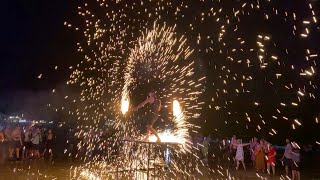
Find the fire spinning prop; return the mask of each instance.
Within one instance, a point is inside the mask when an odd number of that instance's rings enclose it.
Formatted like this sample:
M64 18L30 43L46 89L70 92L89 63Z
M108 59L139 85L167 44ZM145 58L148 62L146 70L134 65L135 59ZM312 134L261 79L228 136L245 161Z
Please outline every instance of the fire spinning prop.
M124 116L125 120L117 119L115 123L119 134L126 134L134 143L127 142L121 145L120 150L123 154L118 156L112 163L102 162L95 161L93 166L91 161L89 170L96 169L97 163L99 166L98 171L103 167L107 167L108 171L103 177L110 176L115 177L115 170L118 174L119 170L130 178L130 172L134 172L133 175L139 170L148 168L146 173L139 172L139 176L149 175L150 166L153 170L156 163L161 163L161 158L165 157L169 158L169 147L166 148L165 152L158 151L151 154L155 159L152 164L149 161L151 155L146 152L155 149L157 145L151 144L144 146L137 144L139 139L141 139L141 134L134 124L140 122L134 122L137 117L133 115L129 116L125 116L130 109L130 95L133 88L139 88L140 82L151 82L156 80L162 84L163 89L156 89L163 95L159 98L164 102L163 106L169 108L174 127L168 130L161 130L159 134L163 145L168 146L168 143L175 143L176 152L178 157L180 153L191 152L191 143L189 140L189 132L193 125L187 122L188 114L193 114L192 110L196 108L200 109L203 103L199 103L198 97L202 94L205 77L197 78L194 71L195 61L191 56L193 51L187 44L187 40L183 36L179 37L176 33L174 28L164 26L160 26L155 23L152 29L145 32L135 43L136 44L130 51L129 57L126 66L124 76L125 80L121 95L122 95L119 109ZM152 74L152 76L142 76L134 77L141 66L146 67L143 72L147 74ZM94 175L88 175L88 163L84 169L79 175L89 177ZM178 172L181 166L173 158L171 162ZM149 142L156 142L155 136L150 136ZM180 104L184 103L184 109ZM119 136L116 139L121 140Z

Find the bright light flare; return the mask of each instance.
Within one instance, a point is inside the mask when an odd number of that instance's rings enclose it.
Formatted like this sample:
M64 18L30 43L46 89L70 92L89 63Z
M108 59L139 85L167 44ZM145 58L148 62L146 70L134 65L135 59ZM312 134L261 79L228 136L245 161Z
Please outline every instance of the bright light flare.
M173 114L176 118L177 117L181 114L181 108L179 102L176 100L174 100L173 103Z
M129 99L125 97L125 98L122 99L121 106L121 111L124 116L128 111L129 107Z
M158 134L161 140L161 142L166 142L177 143L181 144L184 148L186 147L189 136L188 131L188 127L190 126L186 121L186 119L182 108L177 100L174 100L173 103L173 120L176 127L175 130L168 130L161 132ZM149 141L152 142L156 142L157 138L153 135L149 137Z
M92 172L87 169L84 169L82 172L81 170L80 177L84 178L88 180L101 180L101 178L99 176Z

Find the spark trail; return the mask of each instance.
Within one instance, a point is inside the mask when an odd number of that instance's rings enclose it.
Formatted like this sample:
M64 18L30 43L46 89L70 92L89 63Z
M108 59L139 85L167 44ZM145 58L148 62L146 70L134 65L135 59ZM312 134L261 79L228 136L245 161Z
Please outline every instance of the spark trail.
M141 133L136 126L136 120L142 116L131 113L130 109L134 98L142 95L133 93L142 85L152 82L161 94L161 98L165 102L168 116L174 117L172 109L177 101L182 109L183 121L174 120L177 126L181 122L186 122L177 128L185 131L175 134L174 130L168 133L179 139L186 139L185 130L195 125L188 122L215 127L215 131L222 132L227 128L239 129L243 132L255 131L260 134L264 132L267 137L286 135L288 126L294 131L308 123L319 128L317 113L313 114L315 120L311 122L304 122L304 115L299 111L309 107L305 105L318 98L317 64L319 50L313 42L319 39L319 26L316 6L310 2L300 2L295 4L300 10L288 5L291 1L282 2L269 0L248 1L225 1L215 0L183 1L99 1L79 5L79 16L83 19L83 23L74 24L66 22L65 25L85 37L78 44L78 51L84 55L84 60L71 68L72 72L68 84L81 90L79 98L70 99L72 103L79 103L83 106L69 112L79 120L79 129L85 129L85 125L93 132L99 132L99 124L109 117L114 120L117 128L116 137L120 139L130 134L134 137L139 137ZM224 177L229 176L227 169L218 168L217 173ZM202 107L206 107L206 115L199 119ZM195 68L205 72L206 78L197 74ZM205 99L198 98L204 93L205 83Z

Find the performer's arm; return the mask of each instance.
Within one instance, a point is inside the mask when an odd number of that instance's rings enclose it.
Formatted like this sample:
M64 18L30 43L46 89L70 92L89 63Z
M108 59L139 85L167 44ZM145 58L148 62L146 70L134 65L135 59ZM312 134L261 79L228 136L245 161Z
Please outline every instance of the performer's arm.
M149 103L149 98L147 98L147 99L138 105L135 109L135 111L136 111L148 103Z

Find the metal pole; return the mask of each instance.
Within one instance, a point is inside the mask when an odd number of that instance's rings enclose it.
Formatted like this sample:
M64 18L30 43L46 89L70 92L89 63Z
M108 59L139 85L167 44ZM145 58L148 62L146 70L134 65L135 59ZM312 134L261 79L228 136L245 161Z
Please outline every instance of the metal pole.
M147 164L147 180L149 180L149 168L150 154L150 143L148 143L148 145L147 152L148 150L147 155L147 159L148 157Z

